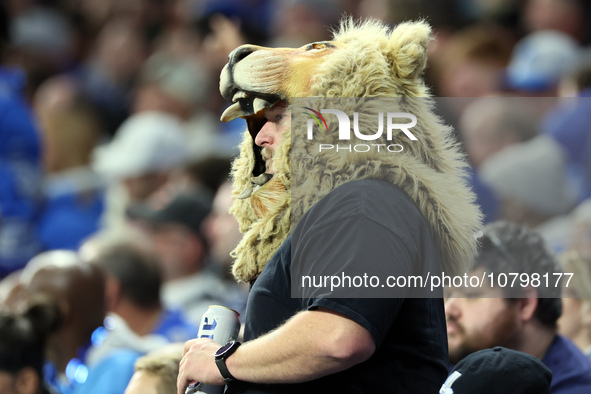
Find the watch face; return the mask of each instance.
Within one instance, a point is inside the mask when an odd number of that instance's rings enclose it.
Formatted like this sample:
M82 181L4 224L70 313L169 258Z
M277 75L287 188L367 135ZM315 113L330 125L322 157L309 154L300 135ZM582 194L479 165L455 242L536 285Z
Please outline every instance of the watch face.
M235 341L231 341L226 344L219 349L218 350L215 354L215 357L219 357L224 355L235 343Z

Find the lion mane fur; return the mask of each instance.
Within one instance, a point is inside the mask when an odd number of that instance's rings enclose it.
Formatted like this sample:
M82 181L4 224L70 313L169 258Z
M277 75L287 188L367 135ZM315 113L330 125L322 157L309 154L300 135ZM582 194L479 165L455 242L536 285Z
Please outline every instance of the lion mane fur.
M429 225L437 246L443 269L447 274L455 274L469 270L476 250L475 233L480 229L482 217L474 196L465 181L466 162L452 134L452 130L435 115L432 100L421 76L426 64L426 50L431 37L431 27L423 21L402 23L392 30L380 22L372 20L358 23L346 18L334 36L334 41L342 45L320 67L312 78L311 91L307 95L318 101L343 98L342 109L347 113L360 112L360 128L375 129L378 109L373 98L397 97L399 109L415 114L418 122L412 130L417 140L405 145L404 152L388 155L369 152L355 155L341 152L328 152L322 155L312 154L313 145L326 141L310 141L305 138L306 125L303 119L295 117L290 130L286 130L281 143L274 156L275 175L271 180L254 192L250 199L236 199L229 211L237 218L244 237L231 254L235 258L233 273L237 280L248 282L256 279L264 267L306 211L334 189L350 181L369 178L386 180L398 186L408 194L418 207ZM252 136L245 131L239 157L233 163L232 175L234 182L233 193L235 197L250 185L255 162ZM327 129L335 130L338 126L334 120ZM344 99L352 97L364 99L358 100ZM326 135L327 141L333 137Z

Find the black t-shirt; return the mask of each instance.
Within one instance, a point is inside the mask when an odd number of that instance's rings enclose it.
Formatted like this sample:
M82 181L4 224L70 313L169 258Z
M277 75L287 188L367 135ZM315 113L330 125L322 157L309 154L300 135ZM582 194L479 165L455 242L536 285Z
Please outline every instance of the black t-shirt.
M361 180L348 183L334 190L308 211L294 230L271 259L251 288L246 313L245 341L254 339L276 328L298 312L323 307L340 313L360 324L369 331L376 345L376 351L368 360L345 371L302 384L278 385L257 385L238 381L228 387L227 393L418 393L422 394L437 393L447 376L447 341L443 300L439 298L409 298L413 293L409 290L407 298L366 298L372 296L372 289L354 288L339 291L349 292L354 298L323 288L309 288L298 298L292 298L292 282L297 287L303 274L362 275L365 271L379 277L383 284L386 275L424 275L427 271L434 272L439 265L435 245L424 219L413 201L397 186L379 180Z

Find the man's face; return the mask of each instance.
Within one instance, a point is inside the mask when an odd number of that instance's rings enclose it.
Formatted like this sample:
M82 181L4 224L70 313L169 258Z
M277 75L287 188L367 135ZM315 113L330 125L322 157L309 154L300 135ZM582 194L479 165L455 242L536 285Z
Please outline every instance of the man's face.
M195 236L190 230L181 225L168 223L166 224L154 224L148 227L154 248L154 251L161 264L162 271L165 282L171 280L184 276L187 272L187 264L196 257L192 253Z
M16 394L14 378L10 373L2 371L0 371L0 391L1 393L10 394Z
M445 307L450 363L455 364L471 353L496 346L502 346L515 349L518 336L518 305L503 298L500 289L492 289L486 285L479 289L469 289L464 292L455 291L452 298L446 300Z
M231 184L229 182L221 185L215 196L212 206L212 211L206 221L204 228L211 247L211 252L217 261L225 265L229 268L233 260L230 256L230 252L234 249L239 242L242 236L239 230L239 226L234 216L229 213L228 211L233 201Z
M35 394L39 392L39 386L40 384L38 374L30 367L26 367L15 373L11 373L3 371L0 371L0 393L5 394Z
M273 166L273 155L276 149L280 144L282 140L282 134L291 124L290 113L286 102L282 101L269 108L264 109L264 116L267 121L266 122L258 133L255 139L255 144L263 148L262 155L267 167L266 172L270 174L274 174L275 170Z

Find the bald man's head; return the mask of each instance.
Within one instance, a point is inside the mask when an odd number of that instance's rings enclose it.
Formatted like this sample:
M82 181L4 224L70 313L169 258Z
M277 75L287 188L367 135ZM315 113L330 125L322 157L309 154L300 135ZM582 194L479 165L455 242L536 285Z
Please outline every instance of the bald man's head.
M105 275L99 267L80 261L75 253L64 251L54 251L41 254L31 261L23 273L23 281L26 305L34 303L41 299L45 300L50 299L57 303L63 316L61 327L57 330L54 336L49 338L49 343L63 344L63 340L75 342L70 344L72 348L77 348L90 339L92 332L101 325L105 316L105 301L104 297L105 281ZM50 359L53 354L49 354Z

